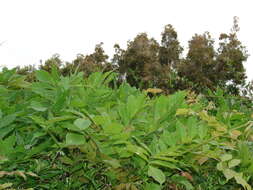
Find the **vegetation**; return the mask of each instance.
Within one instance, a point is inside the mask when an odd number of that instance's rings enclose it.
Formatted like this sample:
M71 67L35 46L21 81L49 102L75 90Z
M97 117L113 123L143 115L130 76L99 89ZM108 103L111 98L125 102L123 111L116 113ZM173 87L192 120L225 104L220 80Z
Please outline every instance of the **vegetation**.
M72 63L64 63L57 54L38 67L33 66L11 69L3 68L0 75L0 190L32 189L101 190L219 190L252 190L253 183L253 82L247 84L243 64L248 56L245 48L237 38L239 29L236 17L230 34L221 34L219 48L215 50L214 41L208 32L194 35L190 41L186 57L182 56L183 49L178 41L176 32L172 25L165 25L160 44L145 33L138 34L134 40L128 42L127 48L123 49L116 44L113 59L109 62L101 44L96 45L94 53L85 56L80 53Z
M179 91L169 96L157 96L155 90L142 91L123 83L119 86L115 83L116 74L112 72L103 73L99 72L92 73L88 78L84 78L83 73L77 72L69 76L60 75L56 67L51 67L51 73L41 70L35 71L35 82L25 82L25 77L16 73L15 69L11 70L4 69L0 76L0 121L0 189L7 189L118 189L140 189L147 190L170 189L245 189L249 190L253 184L253 156L252 147L253 127L252 102L233 96L224 95L223 91L219 88L213 95L210 91L209 97L201 96L189 91ZM147 96L148 91L155 93L153 98Z

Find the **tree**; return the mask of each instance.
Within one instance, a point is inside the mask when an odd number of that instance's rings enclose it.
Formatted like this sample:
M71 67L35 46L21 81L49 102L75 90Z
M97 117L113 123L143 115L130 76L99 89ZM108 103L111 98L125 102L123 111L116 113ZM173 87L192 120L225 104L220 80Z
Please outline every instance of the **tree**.
M148 38L147 33L141 33L135 37L133 41L129 41L127 45L127 50L120 49L119 45L115 45L116 52L114 56L113 62L119 65L119 68L121 75L126 75L127 82L134 86L141 88L154 87L158 87L163 79L165 80L164 75L165 71L159 61L159 44L156 40L152 38Z
M243 63L247 60L248 56L246 48L242 44L238 39L237 34L238 33L240 29L238 23L238 17L234 17L234 21L233 26L230 33L228 34L222 33L219 38L220 40L218 52L217 63L215 70L216 73L219 73L219 79L221 83L221 85L226 86L229 92L234 94L238 94L240 90L240 86L246 85L245 84L246 80L246 76L245 69L243 65Z
M54 67L59 71L60 71L60 70L63 65L63 63L61 59L60 60L60 55L58 54L54 54L51 58L47 59L44 64L42 63L40 64L39 69L46 70L44 71L51 72L53 66Z
M183 49L180 45L180 43L177 38L177 33L173 27L173 26L169 24L164 27L164 30L161 35L162 35L161 43L159 51L159 60L162 65L168 65L168 68L171 69L176 67L180 60L180 56L183 50Z
M189 47L188 52L186 57L179 66L178 70L180 77L185 77L189 82L188 84L190 88L193 88L194 90L201 91L207 87L212 89L214 88L216 84L216 80L215 73L213 73L213 69L215 65L215 61L216 53L214 47L214 41L211 37L211 35L207 32L205 32L205 33L201 35L195 34L189 42Z
M104 50L102 46L104 44L102 43L95 45L95 49L93 53L89 55L84 56L83 54L78 54L75 60L71 63L67 63L63 69L62 68L62 73L65 75L67 75L72 72L77 71L75 70L84 72L84 76L86 77L90 75L93 72L106 70L109 65L110 65L107 60L108 59L108 55L106 55Z
M182 88L182 84L180 79L178 75L177 68L181 61L181 56L183 49L178 40L178 36L176 31L175 30L172 25L169 24L164 27L164 30L161 35L161 44L159 50L159 61L163 68L165 72L166 70L166 74L164 75L165 79L162 85L162 88L166 88L169 93L171 93L177 90Z

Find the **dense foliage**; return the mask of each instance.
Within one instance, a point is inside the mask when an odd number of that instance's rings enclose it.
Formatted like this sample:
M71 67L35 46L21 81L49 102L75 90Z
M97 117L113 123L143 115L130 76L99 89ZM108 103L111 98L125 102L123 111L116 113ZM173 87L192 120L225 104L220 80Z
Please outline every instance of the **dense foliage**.
M15 69L11 70L3 69L0 75L0 189L66 189L105 190L109 189L122 190L157 190L168 189L189 190L193 189L202 190L225 190L252 189L253 183L253 152L252 148L253 134L253 116L252 103L249 99L236 96L226 95L223 90L209 91L207 96L198 95L191 91L180 91L168 96L155 94L160 91L156 89L141 90L131 86L123 81L119 86L116 72L94 72L84 79L83 74L76 69L69 75L61 75L59 70L55 65L47 69L33 71L32 82L27 82L26 76L18 74ZM95 55L86 58L80 57L81 61L92 61L99 60ZM153 93L153 97L148 96L147 93ZM144 36L144 41L150 41Z

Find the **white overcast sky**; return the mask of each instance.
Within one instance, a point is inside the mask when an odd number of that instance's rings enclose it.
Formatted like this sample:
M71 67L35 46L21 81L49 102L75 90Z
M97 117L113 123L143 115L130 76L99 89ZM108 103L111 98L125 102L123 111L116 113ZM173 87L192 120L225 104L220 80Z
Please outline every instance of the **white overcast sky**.
M95 45L100 42L104 42L104 48L109 55L113 55L113 44L118 43L124 48L128 40L133 39L139 32L147 32L149 36L160 40L160 35L163 29L166 24L172 24L178 33L179 39L186 50L187 43L193 34L209 31L216 40L221 32L229 32L232 25L233 16L238 16L240 28L239 38L247 48L251 56L245 65L249 79L253 80L253 23L253 0L142 0L35 0L0 0L0 42L4 42L0 47L0 65L11 67L19 65L38 64L40 59L44 61L55 53L59 53L64 61L72 61L78 53L86 54L92 53Z

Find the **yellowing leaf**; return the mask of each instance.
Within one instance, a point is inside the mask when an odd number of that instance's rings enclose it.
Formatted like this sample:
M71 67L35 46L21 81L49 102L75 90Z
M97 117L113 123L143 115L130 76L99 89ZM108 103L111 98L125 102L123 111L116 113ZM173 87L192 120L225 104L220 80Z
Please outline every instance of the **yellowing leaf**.
M213 137L218 137L222 135L223 134L217 131L214 131L211 133Z
M223 126L217 126L216 130L217 128L217 131L223 132L226 132L227 130L227 128Z
M111 160L103 160L104 162L110 165L114 168L118 168L121 167L120 162L118 160L114 159L109 159Z
M228 166L230 168L234 167L240 164L241 161L238 159L233 159L229 161Z
M117 190L138 190L134 184L126 183L128 184L121 184L115 187L114 189Z
M15 175L21 176L25 181L27 178L25 174L25 172L21 171L11 171L13 172L0 171L0 178L6 175L10 176Z
M217 170L222 171L227 168L225 167L223 162L219 162L217 165Z
M156 88L149 88L144 91L154 94L161 93L163 92L163 90Z
M209 158L207 157L201 157L198 161L199 164L201 165L206 162Z
M199 117L203 120L207 122L209 126L213 127L218 131L222 132L226 132L227 131L227 127L222 123L221 123L218 121L217 121L215 117L211 116L210 117L206 111L203 111L199 113Z
M242 133L238 130L232 130L230 133L231 138L233 139L237 139Z
M232 155L230 154L225 154L220 157L222 162L227 161L232 159Z
M16 171L12 173L20 176L25 180L27 179L27 178L24 173L25 172L20 171Z
M236 173L235 171L234 177L237 183L242 185L246 190L251 190L252 189L250 185L246 182L247 181L243 179L243 174L241 173Z
M223 172L223 173L225 176L227 181L233 178L235 173L233 170L229 169L225 169Z
M188 115L189 114L191 110L189 109L181 108L183 109L177 109L176 114L177 115Z
M4 171L0 171L0 178L3 177L3 176L8 174L8 172Z
M183 176L188 179L188 180L193 181L193 178L191 174L187 172L181 172L181 176Z
M34 177L38 177L38 175L32 172L26 172L26 174L31 176Z
M0 184L0 190L3 190L8 188L12 186L14 184L10 183L3 183L5 184Z

